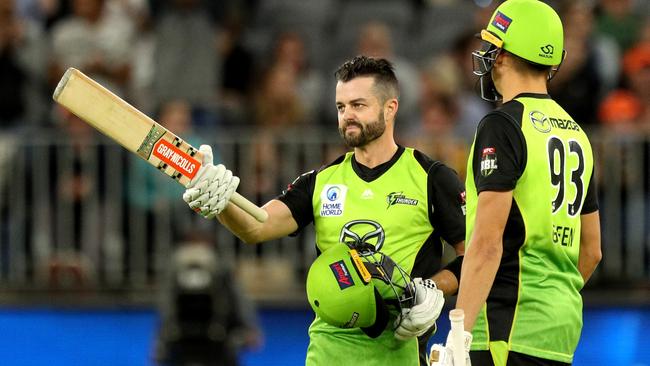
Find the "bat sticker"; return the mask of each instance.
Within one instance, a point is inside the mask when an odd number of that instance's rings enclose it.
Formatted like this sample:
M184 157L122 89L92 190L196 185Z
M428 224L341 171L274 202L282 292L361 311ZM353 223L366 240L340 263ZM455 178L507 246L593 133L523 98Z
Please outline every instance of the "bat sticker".
M152 154L161 160L183 175L191 179L196 175L201 164L195 159L185 152L166 140L162 139L155 144Z

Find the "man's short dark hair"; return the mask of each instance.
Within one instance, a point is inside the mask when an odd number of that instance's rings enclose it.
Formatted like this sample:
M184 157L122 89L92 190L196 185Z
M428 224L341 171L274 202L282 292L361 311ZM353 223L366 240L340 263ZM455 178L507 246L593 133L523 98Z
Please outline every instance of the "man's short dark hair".
M532 74L541 74L548 75L552 68L552 66L538 64L527 60L514 54L510 53L516 61L514 66L521 72Z
M375 82L375 87L383 102L391 98L399 98L399 87L397 78L396 78L393 65L387 60L383 58L375 58L364 56L357 56L343 63L335 73L336 80L342 82L347 82L356 78L368 76L373 77Z

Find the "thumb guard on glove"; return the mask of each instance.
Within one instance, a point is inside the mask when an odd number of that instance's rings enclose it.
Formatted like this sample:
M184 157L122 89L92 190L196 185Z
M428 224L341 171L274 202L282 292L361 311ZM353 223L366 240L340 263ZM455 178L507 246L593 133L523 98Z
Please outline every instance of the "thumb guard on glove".
M198 182L202 180L204 175L208 169L209 166L213 166L213 153L212 149L210 145L204 145L199 146L199 152L202 156L201 166L199 170L193 179L187 184L186 188L193 188Z

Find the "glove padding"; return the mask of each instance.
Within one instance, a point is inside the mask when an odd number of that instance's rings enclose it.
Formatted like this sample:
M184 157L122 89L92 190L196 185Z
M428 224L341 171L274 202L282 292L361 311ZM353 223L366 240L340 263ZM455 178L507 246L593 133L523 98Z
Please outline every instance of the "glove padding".
M212 219L225 208L239 185L240 180L221 164L214 166L212 150L209 145L201 145L199 149L203 156L202 165L197 174L186 187L187 188L183 195L183 200L194 210L207 219Z
M471 366L471 362L469 354L472 340L472 335L470 332L464 331L464 343L465 365L455 365L453 359L453 345L451 341L451 331L450 331L447 338L446 345L444 346L440 344L433 344L430 350L429 359L429 366Z
M444 305L444 296L442 291L438 290L434 282L430 279L422 280L422 278L414 278L409 285L415 292L415 305L408 309L402 309L402 314L399 315L395 322L396 329L394 335L397 339L406 340L423 335L432 327L439 316Z

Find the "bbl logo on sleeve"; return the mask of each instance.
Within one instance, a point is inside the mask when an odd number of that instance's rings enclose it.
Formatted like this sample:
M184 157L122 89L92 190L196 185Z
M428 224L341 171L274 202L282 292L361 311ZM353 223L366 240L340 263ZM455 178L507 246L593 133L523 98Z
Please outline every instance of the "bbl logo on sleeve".
M321 192L321 204L320 217L342 216L344 209L344 205L347 192L347 186L343 185L325 185Z
M482 152L482 156L480 166L480 172L482 176L486 177L490 175L498 168L497 164L497 160L496 149L492 147L487 147L489 148L484 148Z

